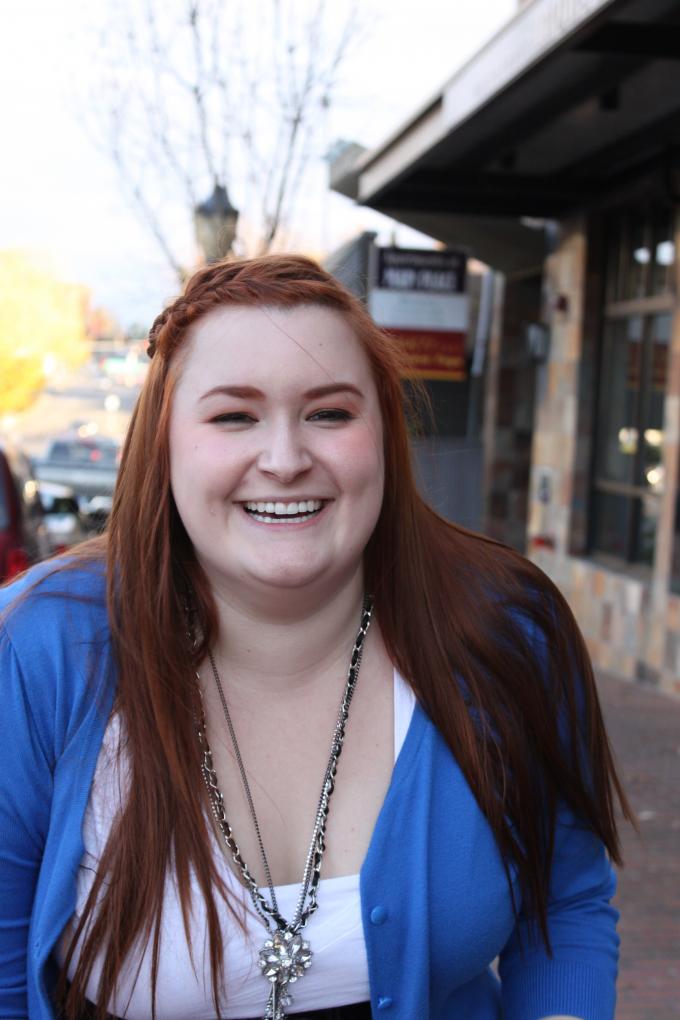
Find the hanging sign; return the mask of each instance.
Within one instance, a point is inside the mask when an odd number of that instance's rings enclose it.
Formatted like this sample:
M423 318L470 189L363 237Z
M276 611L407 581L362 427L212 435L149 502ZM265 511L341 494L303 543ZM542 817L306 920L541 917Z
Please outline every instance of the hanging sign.
M369 310L376 323L392 334L406 356L407 366L404 376L459 381L465 379L465 340L468 328L469 300L466 291L466 255L457 251L434 251L388 247L377 249L368 302Z

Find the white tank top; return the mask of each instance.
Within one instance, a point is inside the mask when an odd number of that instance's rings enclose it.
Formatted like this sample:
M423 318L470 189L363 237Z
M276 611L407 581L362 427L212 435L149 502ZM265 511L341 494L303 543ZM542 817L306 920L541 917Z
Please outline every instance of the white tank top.
M303 979L291 987L293 1013L367 1001L370 997L367 962L360 909L359 874L319 880L318 907L304 930L314 952L313 965ZM158 1020L214 1020L204 903L197 885L192 886L193 911L191 920L193 963L187 945L175 880L171 874L166 880L164 899L156 1005ZM249 895L231 871L213 833L215 855L218 869L234 898L244 905L245 934L239 929L220 898L215 901L222 916L225 947L222 1017L226 1020L261 1017L269 990L258 967L258 954L266 936L264 926L253 910ZM119 719L113 715L106 728L83 823L84 854L78 874L74 924L80 918L115 815L123 801L126 782L126 762L118 757ZM147 948L140 962L138 957L122 971L114 1001L109 1004L109 1011L128 1020L147 1020L151 1014L150 991L151 953ZM394 674L394 748L396 761L409 727L416 699L411 689L395 669ZM282 916L294 914L300 884L274 887ZM103 959L97 958L87 987L86 996L96 1002ZM68 975L72 979L78 959L78 948L70 963ZM64 939L56 952L60 963L64 963Z

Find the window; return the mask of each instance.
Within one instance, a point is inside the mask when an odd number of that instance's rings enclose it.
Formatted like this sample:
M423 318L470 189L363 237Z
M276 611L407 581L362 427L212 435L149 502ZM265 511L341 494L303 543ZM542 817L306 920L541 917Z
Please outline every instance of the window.
M590 550L627 564L653 565L658 521L664 485L662 457L664 407L674 297L670 289L675 255L672 212L666 205L651 205L616 215L609 223L607 234L606 279L606 301L599 369L599 388L590 525Z
M609 304L655 296L671 295L673 266L675 262L674 221L673 208L669 205L655 203L639 209L626 211L611 218L607 227L606 299Z
M675 522L674 533L672 543L671 570L670 587L673 592L680 595L680 484L676 493L675 514Z

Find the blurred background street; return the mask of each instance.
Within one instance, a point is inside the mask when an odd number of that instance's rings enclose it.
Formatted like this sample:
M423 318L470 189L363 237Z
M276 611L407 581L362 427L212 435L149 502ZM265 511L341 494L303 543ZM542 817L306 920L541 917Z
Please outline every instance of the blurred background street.
M79 368L63 372L40 391L25 410L13 416L10 423L14 434L20 437L22 444L31 455L38 458L45 453L49 440L58 434L88 424L98 433L114 437L122 441L139 391L139 381L127 383L104 369L103 363L112 359L101 351L97 351ZM120 365L130 358L128 349L113 351ZM140 371L146 371L146 354L139 350ZM137 367L137 354L133 358Z

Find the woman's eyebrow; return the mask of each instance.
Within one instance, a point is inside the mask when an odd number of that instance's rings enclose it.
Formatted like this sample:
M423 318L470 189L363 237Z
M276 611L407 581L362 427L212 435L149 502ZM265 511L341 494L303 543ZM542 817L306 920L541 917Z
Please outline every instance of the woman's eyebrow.
M222 385L213 387L201 395L198 400L202 401L216 395L229 396L240 399L265 399L265 394L256 387L245 385ZM350 393L360 398L364 396L361 390L353 384L348 382L335 382L307 390L304 394L305 399L316 399L340 393Z
M364 395L360 389L351 383L347 382L336 382L307 390L304 395L306 399L315 399L343 392L350 393L363 399Z
M264 393L260 390L254 387L245 385L234 385L230 386L224 385L211 388L207 391L199 398L201 401L217 395L230 396L243 399L264 399Z

